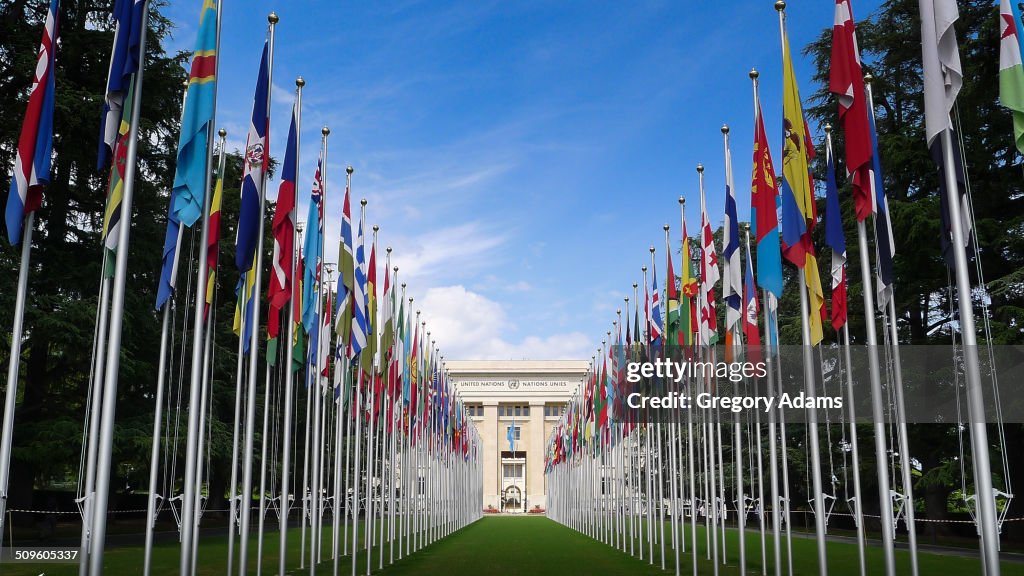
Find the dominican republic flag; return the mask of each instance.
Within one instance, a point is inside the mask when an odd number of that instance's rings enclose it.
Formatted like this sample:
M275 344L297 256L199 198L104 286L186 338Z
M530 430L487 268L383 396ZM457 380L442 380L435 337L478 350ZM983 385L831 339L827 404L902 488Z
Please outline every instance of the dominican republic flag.
M244 162L239 219L236 242L236 265L240 272L246 272L252 268L256 250L261 218L261 202L264 192L264 176L268 167L269 153L268 137L269 131L269 43L265 43L261 58L254 100L251 123L247 140Z
M46 19L45 27L38 55L35 73L20 136L18 141L15 162L5 214L9 242L13 245L20 243L24 221L27 215L41 206L43 187L49 184L52 149L54 104L55 92L54 72L59 10L59 0L52 0Z

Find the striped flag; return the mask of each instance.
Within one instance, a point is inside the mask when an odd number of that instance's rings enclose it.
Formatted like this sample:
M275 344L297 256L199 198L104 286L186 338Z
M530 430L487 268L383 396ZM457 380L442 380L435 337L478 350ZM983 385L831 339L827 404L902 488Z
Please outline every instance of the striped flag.
M875 221L876 251L876 274L877 306L883 310L888 304L893 292L894 277L893 262L895 254L895 246L886 196L884 191L877 136L873 111L869 115L869 119L872 148L872 175L871 179L872 193L876 199L877 211Z
M366 297L367 345L369 353L361 356L360 363L361 369L376 378L375 364L377 366L378 342L376 283L376 246L374 242L370 249L370 256L367 268Z
M698 285L692 271L692 263L690 255L690 241L684 219L682 233L683 240L682 249L682 263L680 275L680 307L681 311L680 326L680 343L688 349L694 345L694 335L698 329L696 306L698 291Z
M257 245L261 217L261 200L264 194L265 174L268 167L269 155L268 135L269 131L269 45L265 42L261 57L254 99L254 103L245 152L239 217L236 240L236 265L240 272L247 272L252 268ZM182 223L188 223L187 217L182 216ZM202 198L200 191L198 198Z
M723 229L723 266L724 272L722 290L726 308L726 329L727 339L731 338L730 334L741 318L742 300L743 295L741 254L739 240L739 227L733 175L731 153L728 138L726 134L725 147L726 191L725 204L725 219Z
M825 218L825 240L831 251L832 305L831 323L833 328L837 331L841 330L847 321L847 308L846 267L847 256L840 209L839 195L836 181L831 136L826 141L827 185L826 211Z
M119 241L119 229L124 183L130 127L130 108L124 108L119 127L116 132L117 138L114 148L114 163L110 166L108 187L101 238L104 249L104 266L103 273L105 277L112 278L114 273L114 257ZM131 78L127 94L130 102L134 91L134 77Z
M216 277L219 261L219 244L221 233L221 226L224 171L225 165L224 152L222 149L218 165L215 180L215 185L211 205L207 251L207 281L204 314L204 319L208 318L210 309L214 302L216 282Z
M273 243L273 253L268 294L269 310L268 321L268 337L275 340L280 332L281 311L291 298L294 251L295 219L295 207L296 154L298 145L297 124L297 103L293 107L276 206L272 223Z
M341 230L341 239L339 249L339 280L338 284L339 300L338 313L335 330L339 337L337 354L339 359L343 356L350 357L351 328L353 313L352 295L354 290L354 271L355 267L349 186L346 186L343 207Z
M355 261L352 306L352 315L351 336L349 353L351 358L355 358L367 345L368 332L370 327L367 317L368 301L366 292L367 286L366 267L364 254L365 248L364 228L365 212L364 210L359 223L357 243L355 247Z
M183 114L178 146L176 169L171 196L171 210L178 221L187 226L191 226L201 217L206 184L208 140L216 110L217 34L217 8L214 0L204 0L200 16L200 23L192 59L188 83L187 105Z
M144 4L143 0L116 0L112 12L115 23L115 29L102 116L97 169L102 172L116 155L115 151L121 136L119 126L124 123L123 116L130 116L130 112L125 110L125 105L131 102L130 91L134 75L139 70L141 35L143 24Z
M59 19L59 0L51 0L47 16L28 102L17 146L14 167L5 214L9 243L16 246L21 241L23 225L27 215L41 206L43 189L49 182L52 150L55 91L54 71Z
M755 133L753 151L753 166L751 196L751 230L757 243L757 280L759 285L777 297L781 296L783 284L778 217L778 205L779 197L774 167L763 121L759 99L755 109Z
M663 332L663 324L660 303L660 291L657 280L656 265L652 260L652 280L650 296L650 318L649 316L650 327L649 331L650 343L653 346L657 346L660 342Z
M762 359L760 334L758 327L758 317L760 309L757 292L757 286L754 279L753 266L750 251L749 238L746 247L746 270L744 286L744 303L743 329L748 351L747 361L752 362L758 362Z

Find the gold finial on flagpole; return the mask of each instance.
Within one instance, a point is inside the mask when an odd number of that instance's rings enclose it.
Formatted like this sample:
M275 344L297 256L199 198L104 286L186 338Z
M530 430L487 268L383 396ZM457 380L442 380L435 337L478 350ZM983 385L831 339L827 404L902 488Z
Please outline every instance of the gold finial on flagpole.
M729 126L727 124L723 124L721 128L721 132L724 134L729 134L730 130Z
M302 76L298 76L300 77L297 77L295 82L297 87L301 88L304 87L306 82Z
M780 12L784 11L787 5L785 1L783 0L777 0L774 5L775 9Z
M699 163L698 162L697 168L697 172L701 174L704 172L704 168L703 164Z
M752 68L748 75L752 80L756 80L759 76L759 72L756 68Z
M224 128L220 128L218 132L219 137L224 138L226 138L227 132Z
M277 14L275 14L277 13L272 11L268 16L268 21L271 25L275 25L279 22L279 18Z

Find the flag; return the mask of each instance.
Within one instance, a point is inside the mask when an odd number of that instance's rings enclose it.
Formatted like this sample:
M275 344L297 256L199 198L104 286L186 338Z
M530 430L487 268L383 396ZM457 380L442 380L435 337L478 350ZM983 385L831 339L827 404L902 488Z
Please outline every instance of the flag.
M1019 152L1024 153L1024 65L1022 65L1021 48L1016 17L1010 0L1000 0L1000 100L1002 104L1011 110L1014 128L1014 139L1016 147Z
M348 356L350 347L352 316L352 296L354 288L354 257L352 224L350 208L350 188L346 184L341 227L341 239L339 249L339 280L338 284L339 304L337 319L335 330L338 335L338 354ZM404 349L409 350L408 342Z
M113 277L114 271L113 260L119 241L119 227L121 216L125 172L127 165L127 152L130 128L130 108L125 108L118 128L116 133L117 139L114 146L114 161L109 170L108 188L101 236L104 249L104 268L103 273L105 277ZM127 95L130 102L134 93L134 78L129 83Z
M969 201L965 193L963 164L950 114L962 84L962 71L954 26L959 14L954 0L921 0L919 6L922 25L922 50L926 137L931 154L938 167L939 177L942 253L947 266L953 267L952 223L947 197L952 192L947 189L945 174L945 157L942 151L941 138L942 133L948 131L952 146L953 167L957 183L964 241L970 255L973 239Z
M322 266L323 208L322 204L323 194L322 170L323 166L323 151L321 151L312 187L306 222L303 248L304 260L303 294L301 320L307 335L315 332L319 324L319 314Z
M106 86L102 118L97 170L101 171L108 166L120 138L119 126L125 113L125 104L131 102L130 91L134 74L139 70L141 35L143 24L143 7L145 3L141 0L115 0L112 14L115 24L114 38Z
M367 293L366 266L364 257L365 249L364 229L365 209L360 218L357 243L355 247L355 261L352 306L352 319L350 349L350 357L355 358L367 345L368 330L370 326L367 317L368 302Z
M367 345L369 353L361 356L360 361L361 368L367 373L375 374L374 366L379 364L376 360L376 356L379 352L377 338L378 334L377 319L376 274L376 245L374 241L370 249L370 256L367 268L366 295Z
M384 361L392 357L392 348L394 344L395 293L391 278L391 271L387 269L387 261L384 268L385 275L383 297L384 304L382 312L381 327L382 325L380 346L382 365Z
M726 135L725 152L726 187L725 208L725 215L723 229L723 266L724 272L722 288L723 298L726 305L726 328L727 338L741 318L742 298L743 292L741 254L739 242L739 227L730 147Z
M682 233L682 264L680 278L680 301L681 315L680 322L681 344L688 348L694 345L694 335L698 328L696 310L698 287L697 281L692 271L692 263L690 255L690 241L684 219Z
M23 225L27 215L41 206L43 188L49 183L52 151L55 89L54 72L59 20L59 0L51 0L37 60L36 69L16 150L15 161L5 214L9 242L13 245L20 243Z
M758 328L758 322L759 306L757 292L757 287L754 280L753 267L748 238L747 247L746 270L744 286L744 313L742 326L748 350L747 362L758 362L762 359L760 334Z
M810 345L816 345L823 339L822 316L824 312L824 296L820 281L811 234L816 220L816 210L809 170L810 145L794 71L787 37L783 35L784 103L784 135L783 178L781 190L783 255L798 268L803 269L809 300Z
M872 176L871 180L872 192L876 199L877 211L875 221L876 251L876 274L877 306L883 310L888 304L889 299L892 295L894 280L893 261L895 254L895 246L886 196L884 191L877 136L873 111L869 114L872 148Z
M757 243L757 279L760 286L772 293L777 297L781 296L783 285L778 218L778 205L779 197L776 179L776 175L764 126L759 99L755 108L755 134L753 148L753 166L751 196L751 227Z
M650 325L649 333L650 339L650 345L657 346L660 342L663 331L663 324L660 305L660 291L657 280L656 265L652 260L652 273L650 319L649 317Z
M317 359L321 368L320 374L324 382L329 382L329 372L331 352L332 320L332 304L333 300L330 294L330 288L325 286L326 291L323 296L325 300L322 322L320 322L320 333L318 338L319 346Z
M221 213L223 190L224 168L224 154L222 150L220 157L215 178L215 185L213 197L211 201L211 207L207 248L207 282L204 313L204 319L208 318L210 309L213 305L216 283L216 277L219 261L219 246L221 227Z
M243 354L249 354L252 331L253 319L252 315L255 291L255 270L251 269L240 276L236 289L236 304L233 322L233 332L243 340Z
M831 138L826 140L827 190L825 222L825 236L826 244L831 248L832 310L831 319L832 327L837 331L841 330L847 321L846 255L846 248L840 209L839 195L836 180Z
M700 306L700 344L707 345L713 345L718 341L717 315L716 310L714 285L720 280L720 274L718 266L717 251L714 240L710 221L707 214L705 194L701 184L700 196L701 210L701 248L702 256L700 270L700 293L701 297Z
M829 91L836 95L839 106L839 117L844 133L847 176L851 179L858 221L862 221L877 210L875 197L871 192L871 157L872 153L871 138L867 116L867 103L855 27L850 0L836 0L831 54Z
M514 419L513 419L510 426L508 427L506 436L509 444L509 452L515 452L515 431L516 423Z
M294 252L295 218L296 153L298 142L296 129L298 112L296 103L293 107L277 200L272 223L273 243L273 257L271 261L271 272L268 293L269 310L268 323L268 334L271 340L279 336L281 311L292 296L292 279Z
M207 172L207 147L216 108L217 36L217 8L214 0L204 0L201 10L199 29L193 54L188 83L187 104L183 113L178 145L176 168L171 195L171 207L176 219L187 226L193 225L202 214Z
M268 43L265 43L262 53L254 100L251 122L248 134L244 162L239 219L238 223L236 245L236 265L241 272L246 272L252 268L258 241L262 199L264 194L265 174L268 166L269 154L268 136L269 132L269 51ZM187 224L189 212L179 210L175 209L182 215L181 220Z
M175 196L172 190L169 202L165 238L161 254L161 269L155 309L160 310L175 291L176 280L179 262L178 258L182 237L181 223L174 211ZM121 190L112 188L108 193L104 225L104 236L107 237L107 229L113 227L107 222L120 221L120 214ZM183 95L182 114L183 120L188 102L188 91ZM108 253L107 264L108 274L113 274L113 270ZM119 143L116 149L118 156L122 156L124 148ZM115 161L114 166L123 165L125 160L119 159ZM127 120L121 125L127 134ZM116 247L116 240L108 249L113 251ZM111 180L113 184L113 167ZM111 232L111 236L117 235ZM116 205L116 209L111 208Z
M679 295L676 285L676 277L674 272L673 257L670 250L667 250L667 288L666 292L667 306L667 334L670 336L665 340L671 345L682 344L682 334L680 330L680 308ZM668 240L665 245L670 246Z

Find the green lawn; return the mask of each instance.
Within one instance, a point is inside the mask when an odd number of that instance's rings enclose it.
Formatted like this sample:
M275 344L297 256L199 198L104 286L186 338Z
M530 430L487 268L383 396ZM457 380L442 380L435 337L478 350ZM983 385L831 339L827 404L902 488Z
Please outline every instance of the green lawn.
M486 517L461 531L387 567L380 573L389 576L432 574L476 576L480 574L529 575L575 575L599 574L603 576L661 574L659 546L655 545L655 567L648 564L646 540L644 562L538 515L518 517ZM919 554L921 574L980 574L979 561L973 558L939 555L923 552ZM200 543L198 574L222 576L226 568L226 536L203 536ZM105 573L117 575L141 573L142 547L109 548L105 556ZM857 574L856 544L828 542L829 573L837 575ZM794 537L794 575L817 575L815 540ZM77 575L77 565L5 565L0 572L12 576ZM177 542L158 545L154 551L154 576L177 574L178 549ZM270 533L264 540L264 574L276 574L278 534ZM760 548L757 533L748 532L748 574L760 574ZM727 546L730 565L721 567L720 575L737 575L737 533L729 530ZM293 530L289 537L291 574L307 573L298 569L299 530ZM706 559L703 528L698 528L698 563L702 573L712 574L712 564ZM882 573L882 553L878 547L868 547L869 573ZM1003 575L1024 575L1024 564L1003 562ZM898 573L909 573L909 557L905 551L897 551ZM682 574L691 574L692 556L684 553L680 558ZM330 556L330 530L324 529L324 557ZM666 568L674 572L674 559L670 547L666 546ZM340 574L351 574L349 558L339 560ZM361 547L357 574L365 574L366 558ZM323 574L332 567L328 559L317 572ZM255 574L255 565L251 560L249 573ZM250 558L256 558L254 541ZM377 558L375 550L373 565L376 572ZM670 529L666 527L666 538L670 540ZM390 551L385 547L385 564ZM689 548L689 528L687 524L687 544ZM771 545L768 552L771 564Z

